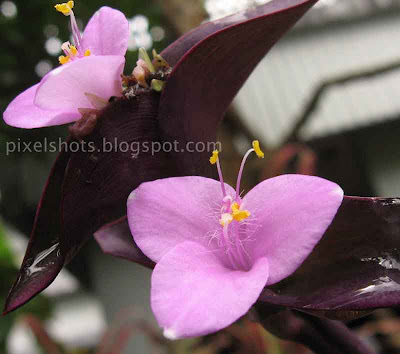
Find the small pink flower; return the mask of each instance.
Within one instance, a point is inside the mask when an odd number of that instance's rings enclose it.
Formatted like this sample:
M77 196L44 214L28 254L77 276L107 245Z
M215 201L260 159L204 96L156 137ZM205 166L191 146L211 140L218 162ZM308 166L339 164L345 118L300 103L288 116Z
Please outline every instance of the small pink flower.
M276 283L292 274L305 260L331 223L343 199L343 190L337 185L321 178L299 175L284 175L266 180L257 185L244 197L240 197L240 181L245 161L251 152L255 151L259 157L264 157L256 141L244 157L239 173L236 190L223 182L217 151L209 161L216 163L221 181L193 176L162 179L141 184L130 196L127 203L129 224L134 240L146 256L157 263L152 275L151 302L153 311L166 337L173 339L207 334L224 328L243 316L257 300L265 286Z
M66 56L60 56L59 60L63 65L53 70L44 77L39 84L34 85L17 96L9 105L3 115L5 122L12 126L23 128L33 128L65 124L78 120L82 116L77 109L82 108L93 108L92 99L97 96L106 101L112 96L121 96L121 75L123 71L129 35L129 25L127 19L120 11L107 7L100 8L92 17L81 36L72 10L73 0L67 3L55 6L57 10L70 17L74 41L74 46L67 42L61 46Z

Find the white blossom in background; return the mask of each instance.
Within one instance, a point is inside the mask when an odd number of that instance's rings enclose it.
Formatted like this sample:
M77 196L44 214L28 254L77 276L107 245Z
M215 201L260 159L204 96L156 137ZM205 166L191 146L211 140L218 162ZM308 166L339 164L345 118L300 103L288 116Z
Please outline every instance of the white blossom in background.
M35 71L38 76L41 77L45 76L46 74L52 70L53 66L50 61L46 60L40 60L35 67Z
M255 6L261 5L267 3L272 0L205 0L205 8L209 15L211 21L217 19L227 16L236 12L241 11L250 7ZM336 4L337 0L320 0L314 7L323 7L332 6ZM393 1L391 0L379 0L382 1Z
M158 26L155 26L150 29L150 33L152 37L154 42L158 42L164 39L165 35L165 31L162 27Z
M73 350L81 348L93 348L99 343L107 328L104 311L98 300L91 296L83 293L72 297L65 298L55 303L54 309L51 317L44 324L47 331L52 339L62 344L63 346ZM37 345L37 340L28 326L22 321L17 321L11 330L7 340L7 354L41 354L42 352Z
M107 328L104 311L100 302L90 295L79 294L74 297L65 298L55 305L52 316L46 323L46 328L51 337L57 341L70 348L93 348L99 343Z
M49 24L45 26L43 32L46 37L47 38L54 37L58 37L59 33L59 30L57 26L53 24Z
M61 53L61 47L62 43L60 39L56 37L51 37L47 39L45 43L45 48L48 54L55 56Z
M0 11L2 15L8 18L12 18L16 16L18 12L17 8L14 2L10 1L3 1L0 6Z
M319 0L314 6L318 8L319 7L333 6L338 1L336 0Z
M218 19L253 6L264 4L272 0L205 0L205 8L209 15L211 21L212 20Z
M41 354L41 351L38 346L36 339L28 326L22 322L16 322L16 323L11 330L6 340L7 352L10 354Z
M134 51L143 46L146 50L150 50L153 46L153 42L158 42L164 39L165 35L165 30L159 26L155 26L150 29L149 22L147 17L143 15L137 15L130 19L129 22L131 34L128 44L128 50Z
M147 17L143 15L136 15L129 21L131 36L128 45L128 50L136 50L141 47L143 47L148 50L152 48L153 42L152 36L149 31L149 21Z

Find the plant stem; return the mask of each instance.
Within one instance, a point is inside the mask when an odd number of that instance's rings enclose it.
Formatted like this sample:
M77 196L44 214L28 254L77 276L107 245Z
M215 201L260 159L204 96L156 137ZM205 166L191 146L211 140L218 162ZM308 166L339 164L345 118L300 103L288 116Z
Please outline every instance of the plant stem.
M49 335L45 329L42 323L39 319L32 315L28 314L23 317L23 321L32 331L38 342L47 354L60 354L62 353L57 345Z

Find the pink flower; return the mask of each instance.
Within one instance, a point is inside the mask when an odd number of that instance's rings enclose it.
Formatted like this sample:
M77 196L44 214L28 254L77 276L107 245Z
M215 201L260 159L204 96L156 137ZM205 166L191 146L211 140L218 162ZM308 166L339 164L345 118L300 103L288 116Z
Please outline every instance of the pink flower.
M12 126L23 128L33 128L65 124L78 120L82 116L77 109L84 108L92 108L98 105L98 96L107 102L111 96L121 96L121 75L123 71L129 35L129 25L127 19L120 11L107 7L103 7L96 12L87 25L83 34L81 36L72 10L73 0L65 4L57 5L56 9L71 18L71 25L74 41L74 46L67 42L61 46L66 56L60 56L59 60L62 65L48 73L40 82L21 93L10 103L3 115L5 122Z
M236 191L223 182L217 151L209 161L217 163L221 183L211 179L194 176L162 179L141 184L128 198L128 221L134 240L146 256L156 263L152 276L151 303L153 311L166 337L173 339L207 334L224 328L243 316L257 300L265 286L276 283L292 274L305 260L331 223L343 199L343 190L337 185L321 178L299 175L284 175L266 180L257 185L244 197L240 197L240 181L245 161L251 152L255 151L259 157L264 157L256 141L244 157L239 173Z

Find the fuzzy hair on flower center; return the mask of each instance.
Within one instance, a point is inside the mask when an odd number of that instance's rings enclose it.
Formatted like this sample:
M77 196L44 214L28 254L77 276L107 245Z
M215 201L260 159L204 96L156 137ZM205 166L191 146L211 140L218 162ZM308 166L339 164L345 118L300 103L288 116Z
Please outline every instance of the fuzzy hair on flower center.
M219 150L213 151L210 161L211 164L216 164L221 185L221 188L223 197L219 215L219 223L222 229L217 230L212 236L218 238L218 245L226 254L229 262L228 266L234 270L243 270L247 271L251 269L251 260L244 247L243 243L249 239L249 233L252 234L252 229L246 221L251 216L251 212L244 207L243 202L240 196L240 183L245 163L249 155L254 151L259 158L264 158L264 154L261 150L258 141L253 141L253 148L247 151L242 161L238 176L236 192L235 196L227 195L224 183L221 167L219 161Z

